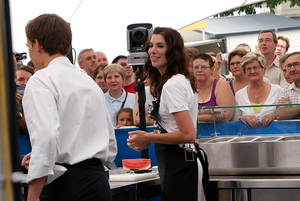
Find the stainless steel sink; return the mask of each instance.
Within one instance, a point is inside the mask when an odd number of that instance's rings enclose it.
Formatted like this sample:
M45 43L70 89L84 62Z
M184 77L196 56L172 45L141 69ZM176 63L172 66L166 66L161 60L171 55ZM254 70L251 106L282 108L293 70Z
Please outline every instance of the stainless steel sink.
M271 135L269 136L252 136L218 137L202 139L197 139L200 143L200 147L206 152L209 162L209 169L210 175L262 175L285 174L300 174L300 135L290 136L279 136Z

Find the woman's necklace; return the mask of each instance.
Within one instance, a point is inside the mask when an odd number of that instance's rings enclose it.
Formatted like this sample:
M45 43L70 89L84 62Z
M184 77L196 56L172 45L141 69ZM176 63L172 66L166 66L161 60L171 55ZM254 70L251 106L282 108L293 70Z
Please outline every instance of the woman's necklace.
M258 97L258 93L259 95L265 87L266 86L262 87L262 89L256 94L254 94L254 97L257 98Z

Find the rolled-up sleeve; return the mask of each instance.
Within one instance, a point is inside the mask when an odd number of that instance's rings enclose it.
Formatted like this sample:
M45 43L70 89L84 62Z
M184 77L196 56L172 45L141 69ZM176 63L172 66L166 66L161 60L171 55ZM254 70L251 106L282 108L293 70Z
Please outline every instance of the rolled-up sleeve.
M31 158L29 166L28 178L27 182L46 176L53 175L53 169L57 157L58 149L57 142L58 144L58 136L59 134L58 129L60 125L59 120L59 116L57 110L56 101L53 92L50 91L47 86L41 87L41 85L46 85L42 80L32 77L26 89L23 101L26 122L30 136L31 144L33 148L31 154Z

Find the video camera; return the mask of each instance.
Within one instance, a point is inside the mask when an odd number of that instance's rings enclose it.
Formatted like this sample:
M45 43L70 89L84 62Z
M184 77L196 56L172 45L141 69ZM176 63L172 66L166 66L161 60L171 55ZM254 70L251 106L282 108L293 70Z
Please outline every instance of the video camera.
M22 53L15 54L16 61L17 60L23 60L27 59L27 53L26 52L22 52Z
M143 81L144 80L143 73L143 66L145 63L145 59L147 58L147 54L144 46L147 41L152 34L153 30L152 24L146 23L142 23L140 24L132 24L127 26L127 49L129 52L128 60L128 64L132 66L136 76L135 82L136 82L135 90L136 90L138 94L139 116L140 121L139 122L139 129L146 131L145 110L145 102L146 100L145 89ZM148 158L148 149L146 149L141 152L141 158Z
M145 59L147 56L147 54L144 46L147 41L151 35L153 31L153 27L152 24L148 23L142 23L138 24L131 24L127 26L127 49L129 52L128 60L128 64L133 66L136 65L144 65Z

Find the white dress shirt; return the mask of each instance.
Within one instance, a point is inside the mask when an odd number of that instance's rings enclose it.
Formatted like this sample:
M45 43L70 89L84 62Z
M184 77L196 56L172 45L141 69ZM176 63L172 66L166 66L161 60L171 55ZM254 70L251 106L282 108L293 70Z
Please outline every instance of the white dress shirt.
M36 72L30 79L27 84L23 101L23 105L32 146L31 158L30 162L27 183L34 179L53 175L55 163L75 164L93 157L100 159L104 163L108 163L113 161L117 153L116 143L113 126L108 111L107 111L103 92L89 76L83 73L75 66L71 64L67 57L59 57L52 60L47 67Z

